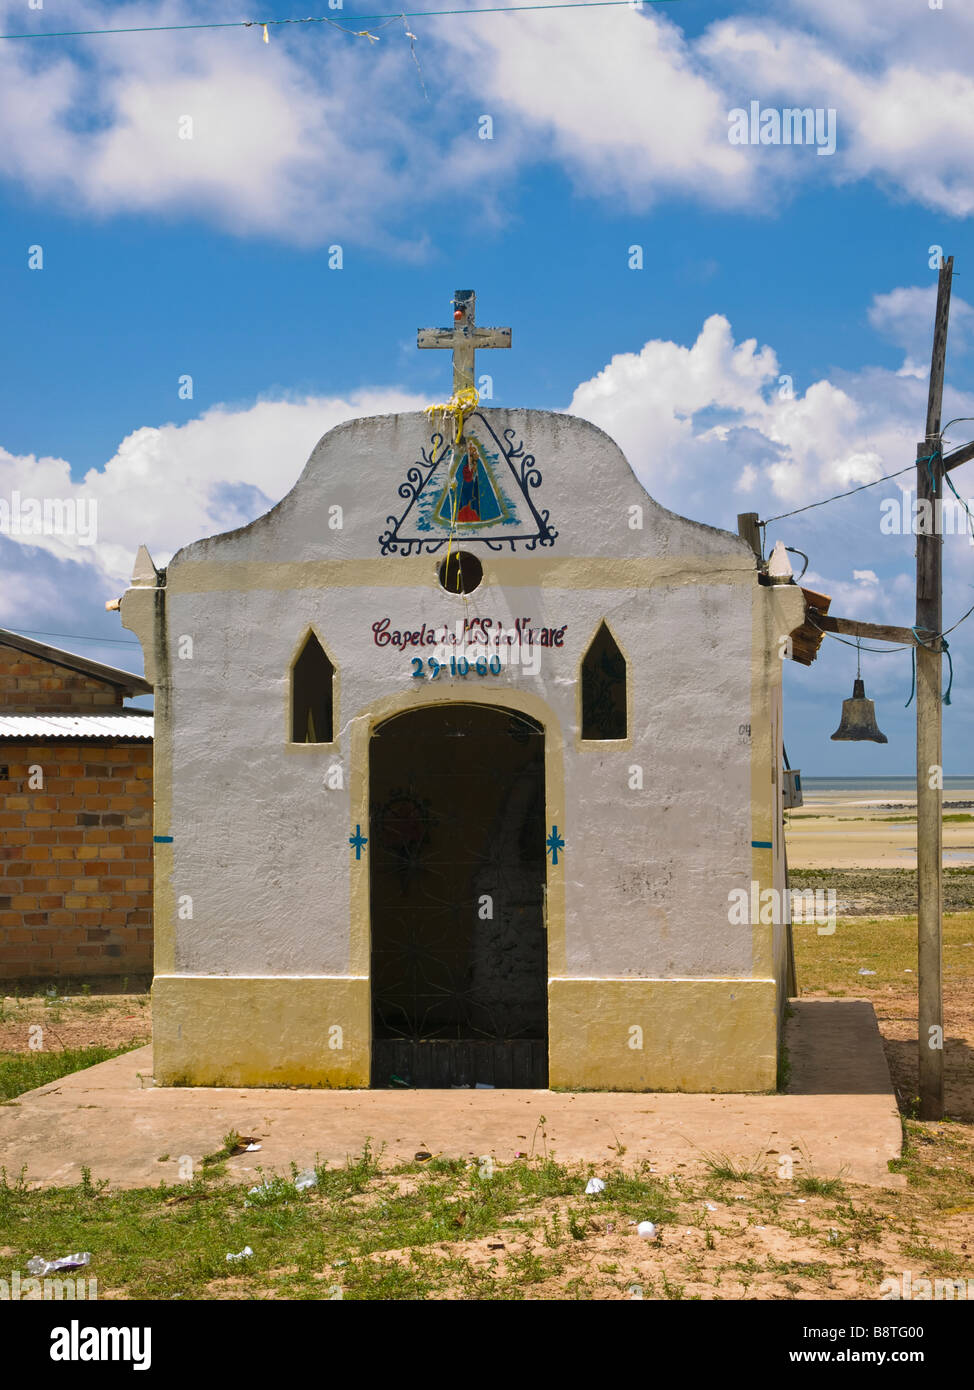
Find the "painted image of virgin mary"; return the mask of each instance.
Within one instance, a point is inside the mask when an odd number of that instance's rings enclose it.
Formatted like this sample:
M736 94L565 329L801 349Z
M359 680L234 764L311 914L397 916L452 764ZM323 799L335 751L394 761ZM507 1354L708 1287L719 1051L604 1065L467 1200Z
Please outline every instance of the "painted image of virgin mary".
M456 525L490 524L504 518L505 509L479 445L474 439L468 438L464 443L464 450L457 462L449 488L440 505L438 518L449 524L452 519Z
M480 456L475 442L469 441L465 455L457 471L455 482L458 490L457 505L457 522L462 524L482 521L481 509Z

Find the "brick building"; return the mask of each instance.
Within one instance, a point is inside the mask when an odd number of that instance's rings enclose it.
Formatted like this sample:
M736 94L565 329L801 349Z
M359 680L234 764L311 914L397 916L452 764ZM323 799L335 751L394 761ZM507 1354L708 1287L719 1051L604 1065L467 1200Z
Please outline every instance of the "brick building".
M128 978L131 987L142 986L152 974L152 714L123 706L125 698L151 693L152 687L142 678L0 629L0 991L50 982L68 990L85 981L101 988Z

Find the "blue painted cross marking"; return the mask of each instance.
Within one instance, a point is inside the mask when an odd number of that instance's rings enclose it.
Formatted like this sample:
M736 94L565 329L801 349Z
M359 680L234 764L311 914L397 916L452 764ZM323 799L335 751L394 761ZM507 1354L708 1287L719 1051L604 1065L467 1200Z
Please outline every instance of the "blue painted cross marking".
M361 853L363 848L369 840L361 834L361 827L357 823L356 828L356 832L354 836L349 838L349 842L355 849L355 856L357 860L361 860Z
M554 825L550 834L546 841L546 845L552 857L552 865L558 865L558 851L565 849L565 841L559 834L557 825Z

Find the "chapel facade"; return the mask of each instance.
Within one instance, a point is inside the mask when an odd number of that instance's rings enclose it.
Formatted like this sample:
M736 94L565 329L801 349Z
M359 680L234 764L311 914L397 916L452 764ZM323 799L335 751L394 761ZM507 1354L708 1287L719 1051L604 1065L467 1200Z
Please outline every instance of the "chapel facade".
M122 622L140 638L155 697L155 1074L158 1085L500 1086L750 1091L773 1089L787 984L787 926L743 919L731 901L785 885L781 800L781 652L806 612L798 587L762 583L753 549L736 535L675 516L649 498L616 444L594 425L561 413L474 408L444 422L416 412L355 420L325 434L290 493L253 524L185 546L162 572L142 561L122 603Z

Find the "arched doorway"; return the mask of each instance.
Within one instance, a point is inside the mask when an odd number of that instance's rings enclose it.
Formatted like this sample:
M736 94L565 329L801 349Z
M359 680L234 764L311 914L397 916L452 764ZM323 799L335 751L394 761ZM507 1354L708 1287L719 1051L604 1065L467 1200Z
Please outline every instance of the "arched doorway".
M480 704L434 704L396 715L375 728L370 743L370 875L373 1086L441 1087L478 1085L540 1087L547 1086L547 952L544 915L546 865L544 727L519 711Z

